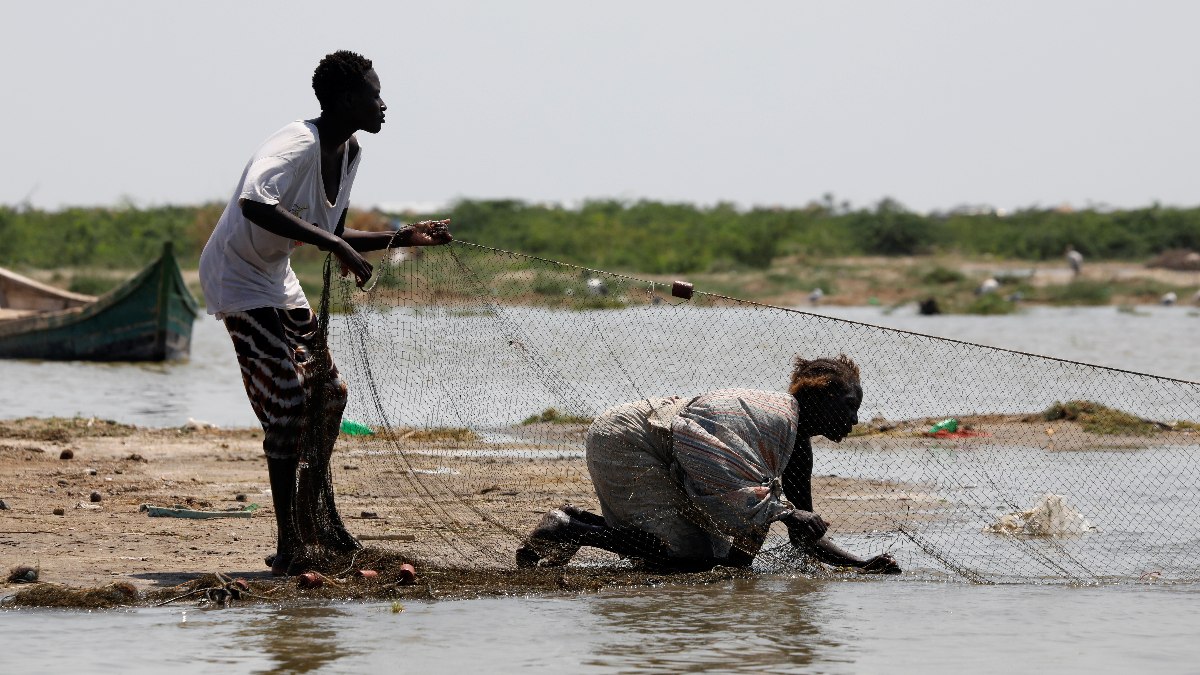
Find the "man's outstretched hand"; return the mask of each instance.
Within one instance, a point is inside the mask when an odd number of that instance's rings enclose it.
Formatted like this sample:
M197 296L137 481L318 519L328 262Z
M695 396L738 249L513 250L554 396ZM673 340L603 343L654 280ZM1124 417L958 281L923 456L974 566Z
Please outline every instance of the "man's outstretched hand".
M452 236L449 230L450 219L443 220L431 220L421 221L408 225L411 231L407 246L425 246L442 245L452 241Z

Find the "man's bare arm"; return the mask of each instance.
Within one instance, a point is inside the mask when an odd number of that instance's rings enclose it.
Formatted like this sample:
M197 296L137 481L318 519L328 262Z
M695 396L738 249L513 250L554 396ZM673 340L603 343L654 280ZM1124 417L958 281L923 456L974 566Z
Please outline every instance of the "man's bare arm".
M363 231L346 228L341 236L359 252L378 251L386 248L439 245L449 243L452 239L448 228L449 220L423 221L404 226L394 232L379 232Z
M372 273L372 266L344 239L303 220L292 214L278 204L270 205L243 198L240 202L242 214L254 224L270 232L292 240L310 244L322 250L331 251L355 277L360 287L368 280Z

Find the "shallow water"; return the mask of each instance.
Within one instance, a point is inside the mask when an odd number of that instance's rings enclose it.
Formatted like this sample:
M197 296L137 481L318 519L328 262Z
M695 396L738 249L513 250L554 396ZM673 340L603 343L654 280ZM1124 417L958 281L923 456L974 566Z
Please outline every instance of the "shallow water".
M1197 446L1152 448L1129 452L1099 450L1047 453L1043 449L980 445L963 452L949 447L865 452L848 447L824 448L816 455L814 473L888 480L927 486L929 492L915 496L937 507L945 518L923 524L901 523L921 538L920 546L893 527L883 532L857 535L841 533L837 539L852 550L891 553L909 572L946 569L928 554L930 550L969 572L969 577L998 583L1067 580L1080 584L1151 578L1193 580L1200 578L1200 563L1193 555L1200 541L1200 524L1195 517L1195 505L1200 504L1200 488L1193 479ZM1029 508L1046 493L1060 495L1088 521L1090 530L1079 535L1056 537L1006 537L984 531L1004 514Z
M544 673L810 672L831 673L1194 672L1200 652L1200 588L1146 586L1094 587L986 586L877 578L855 581L822 581L785 577L769 577L697 587L660 587L617 590L566 598L504 598L434 603L409 602L399 614L388 604L344 604L304 607L253 607L211 610L177 607L114 612L0 611L0 647L6 672L37 673L281 672Z
M0 611L0 671L7 672L392 672L913 672L932 673L1041 671L1062 672L1196 672L1200 623L1200 586L1131 582L1120 586L1018 585L978 586L915 571L900 578L843 581L771 576L706 586L620 589L566 598L500 598L438 603L411 602L397 615L388 604L341 604L304 607L241 607L219 611L177 607L115 612ZM191 362L156 366L0 361L0 416L90 414L146 426L177 425L191 418L229 426L254 426L227 336L217 321L198 321ZM1038 309L1008 317L926 316L870 308L822 309L831 316L1187 380L1200 380L1200 354L1193 345L1200 318L1187 308L1143 308L1137 315L1104 308ZM975 503L1009 492L1038 493L1070 480L1090 480L1068 461L1014 475L988 474L990 451L983 447L970 456L918 450L904 461L860 452L843 462L838 450L822 454L817 472L850 475L854 470L903 481L930 461ZM563 322L590 321L596 334L620 344L629 314L606 312L587 315L555 313L532 315L552 349L572 347ZM478 400L510 402L492 421L500 425L540 402L516 397L517 384L482 382L466 393ZM696 352L699 379L745 378L769 387L776 373L747 372L744 361L721 361ZM1031 388L1024 383L1010 389L980 388L965 399L972 405L1039 410L1043 402L1022 399ZM1071 459L1101 467L1111 480L1144 479L1123 467L1125 453L1081 453ZM572 385L603 402L606 396L624 401L630 391L599 391L585 373L566 373ZM664 326L689 331L709 320L702 310L660 316ZM442 412L434 399L411 401L404 418L429 423ZM753 332L762 315L732 312L722 318L730 334ZM1158 448L1143 453L1156 461L1140 463L1169 477L1178 449ZM930 383L928 364L918 359L909 371L878 370L870 377L893 382L919 375ZM1109 523L1123 522L1112 502L1080 502L1087 516ZM894 537L886 543L903 563L919 559L909 542ZM773 363L791 346L766 342L752 360ZM1135 522L1107 532L1126 546L1140 535ZM868 413L924 414L916 409L887 410L888 401L868 401ZM438 329L450 336L479 317L447 319ZM653 369L630 373L631 390L657 379ZM974 537L991 512L947 534L949 538L969 529ZM1179 514L1178 531L1200 537L1188 514ZM1159 558L1165 566L1196 567L1164 550ZM933 545L964 547L931 531L925 535ZM1017 360L1003 367L1048 369L1050 364ZM970 387L943 380L950 397ZM933 407L948 404L937 391L928 391ZM968 562L985 571L994 562L980 557ZM683 379L655 386L686 388L694 384ZM990 484L991 476L1030 484ZM1049 379L1064 387L1072 370ZM831 327L853 337L854 331L836 323ZM1087 546L1087 536L1065 546ZM1036 465L1038 452L1022 460ZM921 340L901 347L918 350ZM452 353L453 341L438 348Z
M0 417L91 415L144 426L175 426L194 419L224 426L254 426L258 425L246 400L230 342L220 323L206 316L196 321L191 361L157 365L70 363L0 360ZM1110 307L1080 308L1030 308L1021 314L992 317L958 315L923 317L906 308L891 313L872 307L818 308L819 313L839 318L1071 360L1192 381L1200 381L1200 351L1194 347L1200 319L1195 310L1184 307L1143 307L1133 314ZM537 319L547 349L570 349L575 338L564 326L588 320L588 333L604 336L620 349L623 332L633 336L627 314L618 311L582 313L513 309L515 318ZM788 360L793 344L762 346L763 374L747 373L738 364L696 355L703 367L691 373L705 382L740 382L777 389L779 370L774 364ZM642 390L681 394L701 385L694 381L666 381L649 371L632 373L638 380L633 386L608 392L610 381L599 385L578 374L578 392L599 404L610 398L615 402L636 398ZM508 424L540 409L539 401L514 399L511 381L482 381L476 396L486 401L513 400L514 410L498 410L491 423ZM863 417L946 413L939 401L931 399L932 411L889 410L885 401L871 400L869 378L863 373L869 389ZM675 311L662 317L663 329L682 330L689 321L702 331L712 320L705 310ZM721 331L729 336L756 330L762 314L734 311L724 315ZM999 390L999 400L980 399L996 413L1006 406L1025 411L1040 409L1044 402L1028 402ZM436 416L437 401L410 399L406 417L425 424ZM474 323L487 323L480 316L448 319L439 329L452 337ZM880 371L877 377L906 379L914 373ZM918 361L914 366L925 373L945 366ZM451 343L441 348L449 361L458 357ZM639 318L652 327L653 315L641 308ZM679 344L664 345L677 364ZM708 352L720 352L721 344L707 344ZM646 349L643 337L639 337L635 350ZM429 395L435 399L441 392L430 387ZM522 312L542 313L523 318Z

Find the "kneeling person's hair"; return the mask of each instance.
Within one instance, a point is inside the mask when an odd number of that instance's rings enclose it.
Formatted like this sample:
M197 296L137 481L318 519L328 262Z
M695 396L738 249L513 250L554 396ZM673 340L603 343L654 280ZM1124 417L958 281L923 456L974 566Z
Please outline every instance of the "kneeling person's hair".
M834 358L820 358L809 360L799 356L795 357L788 392L794 395L803 390L824 389L834 382L847 384L858 382L860 378L860 373L856 364L843 353Z

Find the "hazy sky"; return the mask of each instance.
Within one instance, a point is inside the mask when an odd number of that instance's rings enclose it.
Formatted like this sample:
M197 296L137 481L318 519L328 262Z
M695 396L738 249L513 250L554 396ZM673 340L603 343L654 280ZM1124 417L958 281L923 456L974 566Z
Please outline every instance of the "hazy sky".
M357 50L375 61L390 113L379 136L362 135L365 157L351 201L361 207L443 202L461 197L565 201L605 197L757 205L801 205L828 192L860 206L889 196L916 210L944 209L966 203L1005 207L1104 204L1124 206L1200 204L1199 50L1200 2L1153 0L843 0L835 1L561 0L334 2L40 2L5 5L0 203L42 206L226 202L248 157L262 139L287 122L317 114L309 77L321 55L339 48Z

